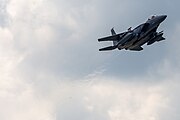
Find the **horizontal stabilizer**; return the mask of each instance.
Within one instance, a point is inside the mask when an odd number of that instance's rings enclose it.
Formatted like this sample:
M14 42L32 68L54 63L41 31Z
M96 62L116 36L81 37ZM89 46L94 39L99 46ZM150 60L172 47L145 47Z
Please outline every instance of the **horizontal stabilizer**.
M98 40L99 42L104 41L116 41L120 40L121 36L125 35L126 33L127 35L127 32L119 33L121 34L116 34L114 30L112 29L111 31L113 35L111 36L106 37L102 38L99 38Z
M99 49L99 51L104 51L113 50L117 48L116 46L111 46L107 47Z
M120 35L114 35L110 36L98 39L99 42L104 41L117 41L119 36Z

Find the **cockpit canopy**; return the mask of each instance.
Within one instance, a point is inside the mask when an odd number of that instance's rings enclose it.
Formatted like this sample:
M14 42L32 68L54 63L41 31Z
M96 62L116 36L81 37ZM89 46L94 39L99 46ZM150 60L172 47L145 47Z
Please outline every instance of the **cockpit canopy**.
M156 17L156 15L153 15L149 17L148 20L150 20Z

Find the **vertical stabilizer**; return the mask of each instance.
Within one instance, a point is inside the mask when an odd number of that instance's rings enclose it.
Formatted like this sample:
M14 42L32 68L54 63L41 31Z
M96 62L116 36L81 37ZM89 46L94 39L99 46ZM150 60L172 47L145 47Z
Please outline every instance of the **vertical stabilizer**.
M114 35L116 35L116 31L115 33L114 28L111 29L111 34Z
M111 33L112 35L116 35L116 33L113 27L111 30ZM114 40L113 43L114 47L115 46L118 44L118 40Z

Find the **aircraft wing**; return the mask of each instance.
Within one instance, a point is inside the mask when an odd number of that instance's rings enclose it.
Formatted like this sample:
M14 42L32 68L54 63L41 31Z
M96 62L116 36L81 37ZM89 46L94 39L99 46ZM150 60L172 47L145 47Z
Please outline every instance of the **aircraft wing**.
M106 37L102 38L99 38L98 40L99 42L104 41L115 41L119 40L119 37L124 35L128 32L124 32L119 34L118 34Z
M144 49L140 46L136 46L137 47L135 47L128 50L136 51L140 51Z

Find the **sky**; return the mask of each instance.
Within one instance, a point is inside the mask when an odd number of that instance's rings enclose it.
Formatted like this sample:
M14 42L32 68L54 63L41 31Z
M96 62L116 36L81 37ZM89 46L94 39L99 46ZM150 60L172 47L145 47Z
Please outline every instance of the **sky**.
M134 1L126 0L25 0L0 0L0 97L0 119L3 120L171 120L180 120L180 107L179 103L180 97L180 80L179 82L180 74L180 39L180 17L178 14L180 1L176 0L138 0ZM118 34L130 27L134 27L146 21L148 17L154 15L168 15L167 19L159 26L158 31L164 30L164 36L167 40L148 46L144 45L144 50L140 52L127 51L125 50L119 51L99 52L98 49L105 46L111 45L113 43L98 43L97 39L105 36L110 35L110 30L113 26Z

